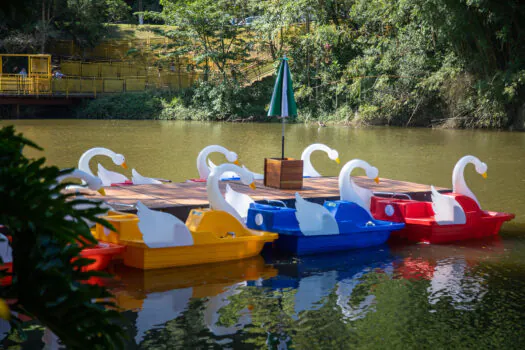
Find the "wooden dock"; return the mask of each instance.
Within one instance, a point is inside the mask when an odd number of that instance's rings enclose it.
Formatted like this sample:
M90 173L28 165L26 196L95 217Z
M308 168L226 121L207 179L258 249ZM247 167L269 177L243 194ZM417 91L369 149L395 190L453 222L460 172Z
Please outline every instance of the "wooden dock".
M139 200L149 208L171 213L182 220L186 219L191 209L208 207L208 203L205 182L186 182L182 183L170 183L159 185L114 186L105 188L106 192L105 200L116 210L130 212L135 212L134 205ZM390 196L394 194L400 198L408 196L416 200L430 200L430 186L421 184L387 179L382 179L378 185L372 180L365 177L352 177L355 183L362 187L367 188L381 195ZM223 192L227 183L237 192L248 194L257 202L263 202L267 200L277 200L284 201L289 207L294 207L296 190L283 190L264 187L262 181L256 181L257 188L255 191L238 181L221 181L220 187ZM305 178L303 182L303 189L298 191L302 197L321 204L326 200L335 200L339 199L338 177L323 177L321 178ZM447 188L436 188L441 192L451 192Z

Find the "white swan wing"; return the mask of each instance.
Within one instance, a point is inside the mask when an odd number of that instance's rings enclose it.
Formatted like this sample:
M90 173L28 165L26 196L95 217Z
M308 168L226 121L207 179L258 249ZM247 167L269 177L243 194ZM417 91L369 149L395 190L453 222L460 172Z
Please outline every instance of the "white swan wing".
M367 211L370 211L371 201L372 196L373 198L373 192L370 190L359 186L352 181L352 185L354 189L354 190L360 198L364 207ZM360 205L362 204L360 203L356 203Z
M137 207L137 215L139 219L138 227L142 234L144 243L150 248L158 248L180 246L188 246L194 244L192 234L184 223L176 217L170 214L149 209L138 200L136 207Z
M248 211L251 203L254 203L254 200L248 195L234 191L228 183L226 186L225 198L227 203L231 205L241 217L244 221L247 217Z
M304 200L296 191L295 198L296 196L296 212L295 214L299 224L300 229L304 235L330 235L339 234L339 230L338 225L335 219L326 208L321 205Z
M251 173L253 176L255 181L256 180L262 180L264 179L264 175L262 174L256 173L251 171L243 165L242 164L242 168L247 171Z
M211 172L215 167L216 169L216 165L209 159L207 160L208 164L208 168L210 169Z
M116 172L110 171L106 169L100 164L98 164L98 174L97 172L98 177L102 180L104 186L111 186L111 184L122 183L123 183L129 180L126 176L123 175Z
M431 187L432 205L434 212L435 221L440 225L461 224L466 224L466 216L464 211L460 204L456 201L454 197L444 195L440 193L432 186Z
M145 177L140 174L134 169L132 169L132 180L133 184L137 185L156 184L161 184L163 183L155 179L147 177Z

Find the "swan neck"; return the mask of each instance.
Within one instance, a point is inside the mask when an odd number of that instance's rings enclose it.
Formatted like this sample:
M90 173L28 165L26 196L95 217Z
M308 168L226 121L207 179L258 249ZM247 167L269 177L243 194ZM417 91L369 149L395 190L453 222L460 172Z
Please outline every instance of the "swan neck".
M352 172L355 168L360 167L359 161L354 160L346 164L342 169L339 176L339 180L340 196L341 200L350 201L354 201L358 196L354 189L354 184L351 175ZM354 198L348 198L353 196Z
M231 213L230 209L229 211L230 206L222 195L220 191L219 183L222 174L228 171L232 171L237 172L239 171L238 167L232 164L225 164L218 166L214 172L208 176L207 181L207 193L210 206L211 209L218 210L226 211Z
M116 154L116 153L106 148L98 147L90 149L83 153L79 160L78 165L78 169L85 172L92 176L96 176L91 172L90 168L89 163L91 159L95 156L100 155L104 155L113 158Z
M85 181L89 188L90 187L94 186L94 176L93 176L89 174L84 171L78 169L74 169L73 171L67 174L61 175L56 178L56 182L59 183L68 178L74 178L79 179Z
M200 179L207 179L210 174L210 171L206 162L208 157L211 153L217 152L221 153L226 156L228 150L221 146L215 145L211 145L213 146L208 146L203 149L199 154L197 158L197 167Z
M370 167L370 165L364 161L356 159L349 162L343 167L340 173L339 178L340 198L341 200L353 202L368 210L366 204L360 196L355 190L356 185L351 178L351 174L354 169L359 168L366 169Z
M453 188L453 192L457 192L457 190L461 190L468 187L466 184L464 177L464 171L466 166L470 163L476 164L475 163L473 157L471 157L467 156L459 160L456 164L453 170L452 182Z
M456 193L472 198L480 207L480 204L473 192L470 189L466 183L464 176L464 171L466 166L470 163L475 165L480 162L476 157L470 156L466 156L459 160L456 164L453 170L452 180L453 190L454 193Z
M327 146L323 144L313 144L307 147L306 147L301 156L301 160L303 160L304 173L307 175L312 176L320 176L320 175L315 169L312 164L310 159L311 155L314 151L325 151L328 155L331 149Z

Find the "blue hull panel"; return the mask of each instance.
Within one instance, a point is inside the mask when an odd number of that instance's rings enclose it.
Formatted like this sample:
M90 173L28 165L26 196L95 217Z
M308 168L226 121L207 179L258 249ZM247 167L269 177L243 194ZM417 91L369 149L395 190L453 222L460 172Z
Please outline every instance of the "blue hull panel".
M281 235L274 244L276 249L292 253L299 256L338 251L365 248L384 244L389 238L391 231L379 231L374 233L369 232L361 233L333 235L311 236Z

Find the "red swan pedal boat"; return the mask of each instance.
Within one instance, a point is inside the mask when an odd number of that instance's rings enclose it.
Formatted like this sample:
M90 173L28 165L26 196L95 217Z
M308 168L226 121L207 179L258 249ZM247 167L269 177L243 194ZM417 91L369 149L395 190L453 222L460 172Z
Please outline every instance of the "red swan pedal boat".
M390 198L384 198L372 197L370 209L373 216L377 219L401 222L405 222L405 228L395 232L391 236L405 238L411 241L427 243L441 243L492 236L497 235L503 223L511 220L516 216L513 214L482 210L476 197L466 184L464 177L465 167L469 164L473 164L477 173L487 178L487 165L478 158L471 155L466 155L457 162L453 170L452 177L453 192L444 194L440 193L431 185L432 201L428 202Z
M462 224L440 224L435 218L432 202L420 202L412 200L372 197L371 212L375 219L405 223L405 228L392 233L392 236L407 239L414 242L433 243L442 243L497 235L503 223L511 220L516 216L513 214L481 210L477 203L468 196L448 192L445 196L453 197L461 206L465 212L466 222Z

